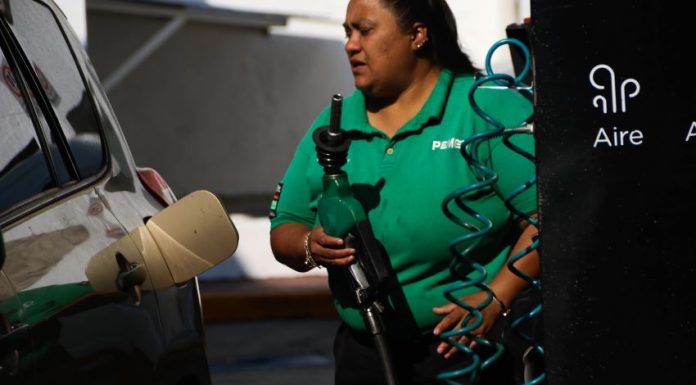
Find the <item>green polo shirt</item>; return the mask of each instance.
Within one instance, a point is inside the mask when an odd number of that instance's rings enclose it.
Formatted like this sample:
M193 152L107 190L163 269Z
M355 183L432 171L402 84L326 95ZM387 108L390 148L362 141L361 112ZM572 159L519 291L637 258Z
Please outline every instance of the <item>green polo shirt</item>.
M443 70L436 86L419 113L402 127L390 138L370 125L367 119L364 96L359 90L344 100L341 126L352 138L347 164L342 168L348 175L354 195L366 210L376 238L384 246L399 284L389 290L388 308L383 316L388 332L397 335L411 335L429 332L440 319L431 309L449 302L442 293L459 280L450 273L450 263L453 258L448 246L452 240L470 232L446 217L441 206L445 197L452 192L475 182L475 176L458 149L462 141L492 127L473 111L468 100L468 92L474 81L473 75L455 75L447 70ZM281 189L274 204L274 216L271 221L272 228L286 222L297 222L313 227L319 224L316 209L322 190L322 168L318 165L312 134L315 129L328 124L330 111L327 107L319 116L301 142L281 184ZM471 252L472 257L487 268L489 281L505 263L511 246L518 234L517 222L497 194L478 194L468 198L466 204L493 221L495 227ZM535 173L534 165L502 144L500 140L493 140L480 147L481 158L493 167L498 174L497 189L505 196L530 179ZM533 106L518 93L508 90L480 89L476 94L477 103L493 117L507 125L516 125L530 114ZM346 269L329 269L330 284L339 314L346 323L355 329L365 329L361 316L351 304L342 279ZM516 198L514 204L524 212L536 212L536 189L531 189ZM533 140L530 135L517 135L512 142L533 153ZM480 222L459 211L460 216L475 224Z

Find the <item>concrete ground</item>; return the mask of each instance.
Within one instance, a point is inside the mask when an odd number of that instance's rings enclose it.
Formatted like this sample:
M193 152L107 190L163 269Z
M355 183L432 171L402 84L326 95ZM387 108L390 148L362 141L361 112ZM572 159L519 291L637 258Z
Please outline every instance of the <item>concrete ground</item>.
M208 356L213 385L294 385L299 384L332 385L334 368L332 349L334 335L339 323L328 287L326 271L317 269L305 274L298 273L277 262L272 256L269 237L269 222L266 217L237 214L230 214L240 235L240 243L235 255L201 276L199 280L207 336Z
M332 347L334 335L339 322L337 319L296 319L292 320L272 320L221 322L207 325L207 333L208 355L213 385L295 385L299 384L328 385L333 384L333 367Z
M333 384L333 340L339 321L332 302L326 277L308 277L242 280L201 281L200 286L207 337L208 356L213 385L294 385L299 384L328 385Z

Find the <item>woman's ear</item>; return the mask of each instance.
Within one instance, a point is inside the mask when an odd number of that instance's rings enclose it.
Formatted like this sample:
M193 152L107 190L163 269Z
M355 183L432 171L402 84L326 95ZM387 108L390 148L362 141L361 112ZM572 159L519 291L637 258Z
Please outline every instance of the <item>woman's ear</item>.
M424 24L420 22L416 22L413 26L411 31L412 49L415 51L419 50L427 43L428 39L428 27Z

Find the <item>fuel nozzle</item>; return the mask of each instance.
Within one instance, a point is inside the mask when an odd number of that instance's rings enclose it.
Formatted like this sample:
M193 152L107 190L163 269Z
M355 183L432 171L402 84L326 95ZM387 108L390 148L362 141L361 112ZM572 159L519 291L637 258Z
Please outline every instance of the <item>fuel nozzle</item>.
M325 174L331 175L341 173L341 167L347 162L347 155L350 144L350 140L346 137L345 133L340 127L343 97L339 93L332 96L330 119L329 126L324 126L319 128L314 132L313 137L316 147L318 162L324 169Z

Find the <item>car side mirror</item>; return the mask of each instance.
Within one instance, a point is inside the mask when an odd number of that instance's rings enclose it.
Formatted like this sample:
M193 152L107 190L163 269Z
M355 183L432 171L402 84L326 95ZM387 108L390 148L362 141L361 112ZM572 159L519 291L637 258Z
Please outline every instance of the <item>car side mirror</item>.
M207 191L196 191L167 207L149 219L144 226L141 226L92 257L88 263L85 274L95 290L101 292L111 292L123 289L120 277L124 277L124 268L130 271L139 267L135 261L140 254L144 257L148 275L141 277L141 282L136 282L145 290L160 289L183 283L219 264L234 253L238 245L238 233L226 210L216 196ZM134 273L130 276L141 276Z

